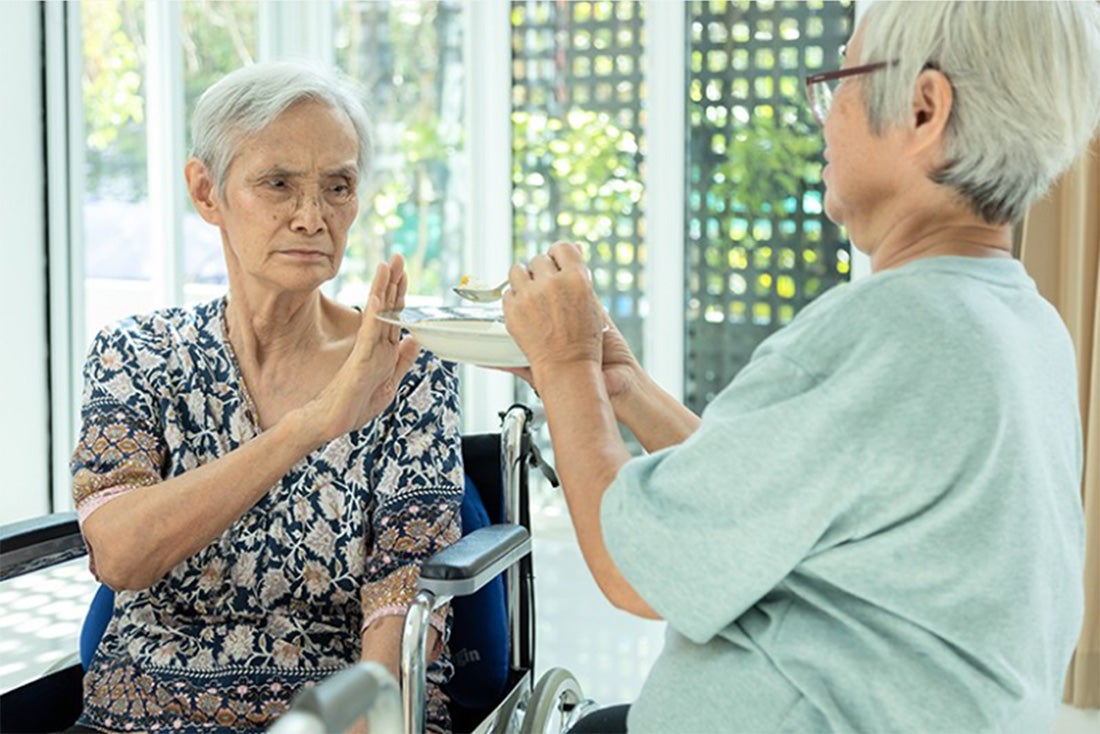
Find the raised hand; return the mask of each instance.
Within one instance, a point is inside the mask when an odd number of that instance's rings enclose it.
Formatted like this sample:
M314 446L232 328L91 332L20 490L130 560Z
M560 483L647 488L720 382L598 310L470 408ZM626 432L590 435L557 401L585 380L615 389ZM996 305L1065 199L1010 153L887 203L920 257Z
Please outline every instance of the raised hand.
M402 339L400 327L379 321L375 316L379 313L403 308L408 283L401 255L395 255L390 262L378 265L352 351L331 382L307 407L319 427L322 439L326 441L363 426L390 404L402 379L414 363L419 352L419 344L410 337Z

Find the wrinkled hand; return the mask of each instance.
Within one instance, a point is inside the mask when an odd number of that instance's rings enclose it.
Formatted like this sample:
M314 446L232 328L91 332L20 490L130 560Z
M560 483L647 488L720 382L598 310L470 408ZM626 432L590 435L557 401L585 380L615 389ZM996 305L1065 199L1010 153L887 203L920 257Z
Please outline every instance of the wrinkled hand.
M640 384L640 380L643 370L621 333L605 310L603 316L604 329L602 344L602 368L605 385L609 398L613 400L628 393ZM498 370L510 373L522 379L534 388L534 378L530 367L502 367Z
M404 262L400 255L395 255L390 262L378 264L352 351L331 382L307 408L319 422L322 439L326 441L361 427L382 412L393 401L398 385L414 363L419 352L419 344L410 337L402 339L400 327L379 321L375 316L380 312L403 309L407 284Z
M503 308L507 330L527 357L533 373L558 365L588 361L600 364L602 355L604 313L593 291L589 274L579 247L571 243L557 242L545 254L535 257L528 266L514 265L509 273L510 289L504 292Z
M605 385L609 398L613 400L626 394L639 385L643 370L621 333L608 314L604 312L605 331L603 332L602 355L602 367Z

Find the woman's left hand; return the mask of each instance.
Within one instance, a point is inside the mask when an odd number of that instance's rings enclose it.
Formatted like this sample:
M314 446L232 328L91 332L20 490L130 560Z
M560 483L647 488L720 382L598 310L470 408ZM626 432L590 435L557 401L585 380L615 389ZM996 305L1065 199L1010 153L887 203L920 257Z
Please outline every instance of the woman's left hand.
M528 358L533 374L537 375L541 369L551 369L556 365L580 362L601 363L602 349L603 311L592 288L591 279L579 246L571 243L557 242L544 254L536 257L526 266L514 265L509 273L509 289L504 293L503 306L507 330Z
M382 412L394 398L399 383L414 363L419 353L419 344L409 336L402 340L400 327L379 321L376 317L380 312L403 309L407 283L403 260L400 255L395 255L388 264L380 263L371 284L369 299L351 353L333 379L307 407L309 413L317 421L322 440L326 441L361 427Z

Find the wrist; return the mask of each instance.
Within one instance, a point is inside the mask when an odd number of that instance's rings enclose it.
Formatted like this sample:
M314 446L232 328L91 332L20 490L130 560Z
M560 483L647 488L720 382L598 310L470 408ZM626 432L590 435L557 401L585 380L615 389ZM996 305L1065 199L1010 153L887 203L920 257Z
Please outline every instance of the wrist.
M626 368L627 377L619 377L614 381L615 389L611 391L609 383L608 397L617 416L630 411L640 400L644 400L648 390L647 383L651 381L650 376L636 363Z
M598 363L586 360L568 361L549 364L532 365L531 370L533 384L539 396L545 401L547 397L564 390L571 392L586 391L590 388L604 394L601 369Z
M279 439L300 450L306 454L327 442L331 437L326 436L323 429L324 421L320 410L314 401L303 406L287 412L271 430L280 434Z
M625 389L620 391L610 400L617 419L623 423L629 425L638 418L650 414L654 397L660 390L649 374L639 368L635 370Z

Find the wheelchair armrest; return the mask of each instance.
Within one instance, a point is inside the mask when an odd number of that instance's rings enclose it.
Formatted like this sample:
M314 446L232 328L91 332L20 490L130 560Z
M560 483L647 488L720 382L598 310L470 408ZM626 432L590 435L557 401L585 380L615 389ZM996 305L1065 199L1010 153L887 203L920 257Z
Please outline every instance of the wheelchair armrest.
M420 575L419 588L432 592L438 597L447 596L451 597L468 595L475 592L518 560L530 553L531 541L528 531L520 525L498 524L481 528L461 538L457 542L434 555L423 564Z
M75 511L51 514L23 521L0 526L0 580L5 580L84 555L86 551Z

